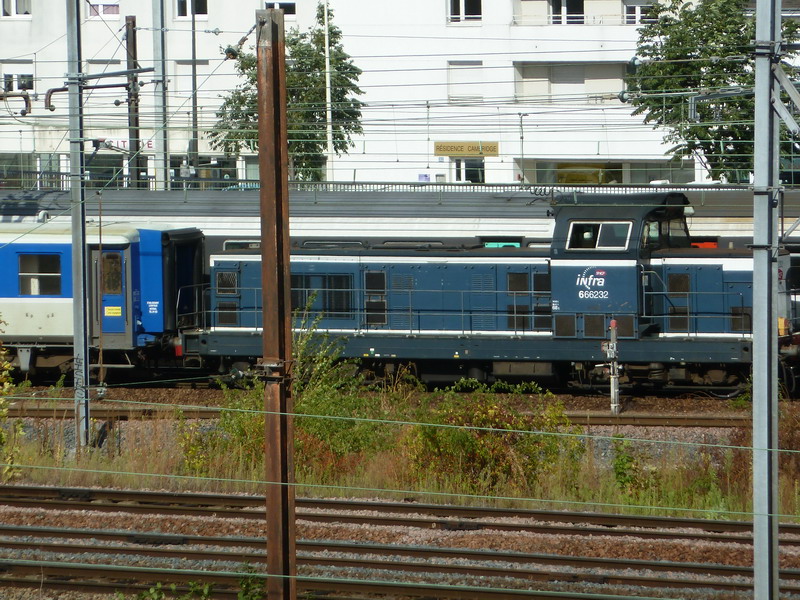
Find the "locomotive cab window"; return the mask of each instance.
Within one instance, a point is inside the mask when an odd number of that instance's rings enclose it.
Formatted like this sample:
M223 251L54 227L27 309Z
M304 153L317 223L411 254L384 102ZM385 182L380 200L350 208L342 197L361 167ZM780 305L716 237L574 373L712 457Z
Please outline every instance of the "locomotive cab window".
M571 222L568 237L567 249L623 250L627 249L631 228L631 222L576 222Z
M19 281L20 295L28 296L51 295L61 295L61 263L59 255L39 254L21 254L19 258Z
M642 246L648 248L654 249L661 248L685 248L691 246L691 241L689 236L688 227L685 218L681 217L668 220L658 220L648 221L644 227L644 233L642 237Z

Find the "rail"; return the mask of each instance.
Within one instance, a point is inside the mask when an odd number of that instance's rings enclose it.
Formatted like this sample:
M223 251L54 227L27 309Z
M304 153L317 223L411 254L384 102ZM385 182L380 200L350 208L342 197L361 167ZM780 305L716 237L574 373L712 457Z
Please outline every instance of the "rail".
M296 561L307 571L315 566L340 569L339 578L356 575L350 569L397 572L398 581L390 581L387 573L379 583L383 586L396 585L406 587L408 573L414 573L413 579L435 576L457 575L462 578L481 577L482 587L495 588L507 585L508 580L556 582L597 585L597 570L604 570L603 586L622 585L655 588L710 588L729 591L750 591L753 568L746 566L636 559L591 557L498 550L477 550L454 547L366 543L362 542L297 540L297 548L301 552ZM264 539L256 537L226 537L202 535L179 536L170 534L71 529L58 527L17 527L1 526L0 531L4 537L0 549L9 552L39 555L37 561L9 561L7 573L28 574L34 565L41 566L42 581L32 579L29 585L47 587L52 582L75 581L82 577L130 577L132 573L121 563L126 555L135 555L137 565L151 561L156 568L166 560L173 564L202 561L205 569L213 572L215 564L241 562L256 565L264 563L266 557ZM782 592L796 591L800 572L794 569L781 569ZM79 564L88 569L81 575L60 569L54 571L55 561L47 561L48 556ZM89 571L85 561L87 557L103 571ZM118 574L112 570L115 565L121 567ZM105 564L112 557L116 565ZM146 567L136 574L142 576Z

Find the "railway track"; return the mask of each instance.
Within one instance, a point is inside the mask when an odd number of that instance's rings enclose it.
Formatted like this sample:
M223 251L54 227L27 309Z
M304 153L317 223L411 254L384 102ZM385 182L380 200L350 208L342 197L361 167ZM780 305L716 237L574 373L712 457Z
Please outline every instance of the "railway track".
M489 507L476 507L410 502L386 502L370 500L297 498L296 503L297 519L320 523L342 522L365 525L398 527L404 526L455 531L487 529L539 533L574 534L577 526L580 533L613 536L633 536L655 539L684 539L752 543L752 523L745 521L723 521L704 519ZM45 486L3 485L0 489L0 504L17 507L135 513L225 517L263 520L267 501L264 496L158 492L93 488L61 488ZM800 525L782 524L779 530L784 545L800 545Z
M406 547L382 544L298 540L296 548L299 572L306 575L323 570L335 570L352 584L358 582L358 572L380 573L384 580L370 579L369 594L400 584L390 578L409 574L436 579L441 577L480 578L491 587L495 580L513 581L511 593L514 597L513 586L538 582L630 586L659 589L692 587L732 592L751 590L752 568L733 566L608 558L594 558L434 547ZM0 552L40 553L43 560L0 559L0 582L30 574L38 566L38 575L63 579L68 576L77 582L98 579L150 582L155 580L189 582L185 575L175 579L175 571L197 570L197 562L202 566L202 581L231 586L239 581L231 581L231 566L222 574L225 564L251 565L263 572L266 542L263 538L222 537L124 533L118 531L0 526ZM781 574L783 593L800 593L800 570L783 569ZM329 593L342 590L335 583L330 587L320 585L319 577L300 577L298 582L304 590ZM123 560L134 555L140 566L134 571ZM153 565L141 566L141 556L151 557ZM476 590L464 597L483 597L484 590ZM429 585L411 595L429 595ZM402 585L410 594L414 586ZM179 566L164 569L163 563Z
M748 592L752 585L752 568L732 565L590 557L451 547L345 541L297 540L298 590L311 596L388 594L393 597L460 598L564 598L563 584L589 588L602 583L603 595L569 593L570 598L615 598L614 589L651 589L707 589L709 594ZM215 584L215 597L234 597L244 574L242 564L254 565L257 580L264 578L265 538L224 535L194 535L65 527L37 527L2 524L0 528L0 585L110 592L122 585L129 594L156 582L186 584L191 581ZM625 536L626 544L637 538L651 544L696 541L728 547L752 542L749 522L426 504L421 503L299 498L297 502L297 518L307 528L319 522L355 525L354 532L369 525L456 531L465 536L481 530L502 536L505 532L592 538ZM182 515L265 520L265 497L219 494L152 492L90 488L58 488L46 486L0 485L0 505L52 511L51 515L84 514L88 511L112 511L129 524L137 522L125 514ZM800 569L784 569L781 573L783 593L800 593ZM782 546L800 544L800 527L788 524L781 526Z
M621 426L676 427L689 428L694 427L717 428L748 427L751 423L750 414L715 415L699 414L662 414L632 413L616 415L599 411L568 411L564 414L574 425L589 426ZM173 418L180 413L184 418L195 419L218 419L223 409L216 407L206 407L194 406L178 407L169 405L146 407L105 406L101 403L94 403L91 409L92 418L106 420L158 419ZM31 405L25 402L15 402L8 407L9 418L74 419L74 403L55 403L51 405Z

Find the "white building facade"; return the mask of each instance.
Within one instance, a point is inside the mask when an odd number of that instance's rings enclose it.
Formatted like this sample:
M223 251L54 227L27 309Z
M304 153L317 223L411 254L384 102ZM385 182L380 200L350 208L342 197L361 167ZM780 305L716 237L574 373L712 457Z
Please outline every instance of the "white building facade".
M691 161L674 162L666 155L661 133L644 124L618 96L624 88L625 69L635 53L638 24L646 17L648 0L408 0L404 3L328 0L334 23L343 31L343 47L361 70L363 135L356 137L349 153L328 158L328 179L341 182L414 182L478 184L645 184L657 179L683 183L703 178ZM306 29L313 23L317 1L201 0L186 0L105 0L81 4L82 68L90 76L127 69L125 17L135 16L138 63L142 68L155 67L153 57L163 52L167 76L165 109L159 112L156 98L162 87L153 72L139 74L139 102L141 153L138 176L131 168L127 80L124 76L89 80L84 95L84 143L88 180L98 186L155 185L160 132L165 125L172 185L191 177L224 185L257 179L257 159L251 153L229 158L209 147L205 134L213 125L221 95L238 83L232 60L226 60L222 50L239 42L253 28L256 10L276 6L286 10L286 26ZM0 65L5 99L0 119L0 186L40 190L62 186L68 168L69 136L65 75L67 71L66 2L74 0L3 0L0 21ZM195 121L199 141L197 166L190 172L190 147ZM163 49L155 13L164 10ZM252 49L256 38L252 32L243 45Z

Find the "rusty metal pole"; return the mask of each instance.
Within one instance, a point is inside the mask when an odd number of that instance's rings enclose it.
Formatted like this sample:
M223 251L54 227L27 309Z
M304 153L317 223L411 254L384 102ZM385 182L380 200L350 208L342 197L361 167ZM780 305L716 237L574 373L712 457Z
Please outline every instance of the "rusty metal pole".
M141 153L140 132L140 101L138 73L129 73L128 80L127 100L128 104L129 149L129 187L134 188L148 187L146 183L146 178L142 180L143 162ZM136 29L136 16L126 16L125 26L126 34L127 68L130 72L139 68Z
M289 245L288 175L288 146L287 142L284 24L283 10L256 10L258 114L261 223L262 234L263 366L268 375L265 391L266 431L267 572L268 576L267 590L269 600L294 600L296 596L295 519L293 448L293 408L288 370L291 354L291 314Z

